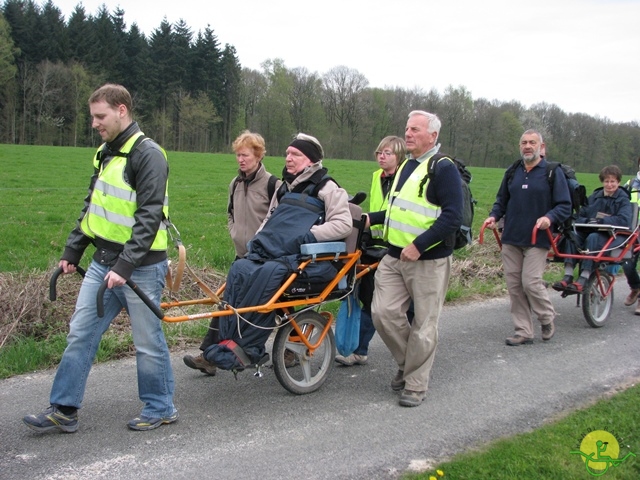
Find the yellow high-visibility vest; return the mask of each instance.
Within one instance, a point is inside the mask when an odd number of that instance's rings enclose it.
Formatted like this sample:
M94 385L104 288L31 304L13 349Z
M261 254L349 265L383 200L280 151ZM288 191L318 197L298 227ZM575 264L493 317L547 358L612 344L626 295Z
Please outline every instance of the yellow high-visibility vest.
M94 158L94 165L99 171L90 200L90 204L81 222L80 227L84 234L91 238L101 238L107 241L123 245L131 238L135 220L134 215L137 209L137 202L136 191L124 181L124 172L128 160L126 156L114 156L105 167L101 165L98 156L103 147L101 147ZM150 250L162 251L167 249L168 239L166 225L162 222ZM137 132L122 147L119 153L128 154L142 132ZM168 185L165 191L163 209L164 218L169 219L168 200ZM162 150L164 155L166 160L166 153Z
M441 208L427 201L426 193L430 180L427 180L422 189L422 195L418 195L420 188L420 184L427 175L429 159L425 159L411 174L398 193L395 189L401 176L401 172L408 162L404 162L396 174L387 209L384 231L384 239L392 245L401 248L408 246L421 234L430 227L441 214ZM429 250L442 242L437 242L428 248ZM442 158L451 161L446 157Z
M388 203L388 196L383 196L381 181L383 170L379 168L373 175L370 192L369 211L376 212L386 210ZM380 225L370 225L371 235L372 239L383 239L384 229L384 225L380 224Z

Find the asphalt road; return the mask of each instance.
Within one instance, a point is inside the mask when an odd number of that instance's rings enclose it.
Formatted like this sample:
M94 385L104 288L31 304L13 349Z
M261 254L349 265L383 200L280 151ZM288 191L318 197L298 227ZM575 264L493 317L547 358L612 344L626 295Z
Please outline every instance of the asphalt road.
M552 291L558 314L556 336L547 344L537 339L533 346L507 347L503 339L512 333L507 298L445 308L440 324L440 341L426 401L419 408L398 407L398 395L388 387L397 367L377 335L372 343L368 366L336 367L325 385L316 393L296 397L281 387L270 368L261 379L243 371L236 381L229 371L210 378L182 366L181 352L173 356L177 386L176 401L181 420L150 432L131 432L125 422L140 412L133 359L95 366L90 376L79 428L75 434L35 434L21 423L22 416L46 408L53 371L44 371L0 381L0 479L240 479L390 479L411 468L424 468L445 457L496 438L534 429L562 412L575 408L640 377L640 319L621 300L629 293L623 277L618 278L613 315L602 329L589 328L573 298L562 299ZM568 451L582 439L566 438Z

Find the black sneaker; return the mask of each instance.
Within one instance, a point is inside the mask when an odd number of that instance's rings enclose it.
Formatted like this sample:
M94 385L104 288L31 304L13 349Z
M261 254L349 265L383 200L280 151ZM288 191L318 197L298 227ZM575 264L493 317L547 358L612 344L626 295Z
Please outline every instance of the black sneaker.
M54 406L51 406L38 415L28 415L23 417L23 421L27 427L38 432L45 432L53 430L58 430L69 433L75 432L78 427L77 411L72 414L65 415Z
M159 418L150 417L145 415L141 415L129 421L127 425L130 429L138 431L143 431L152 430L157 428L164 424L168 424L173 423L178 420L178 413L176 410L173 414L167 417Z

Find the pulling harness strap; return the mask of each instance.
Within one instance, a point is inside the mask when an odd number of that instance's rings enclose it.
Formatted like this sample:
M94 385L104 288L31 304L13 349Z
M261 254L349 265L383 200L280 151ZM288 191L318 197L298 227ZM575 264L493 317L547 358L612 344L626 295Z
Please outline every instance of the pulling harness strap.
M166 284L172 294L176 294L180 288L185 268L192 279L204 293L216 303L221 303L220 299L213 290L212 290L200 279L186 262L186 250L181 240L180 235L176 227L168 219L163 220L167 226L168 233L178 251L178 263L175 278L173 278L170 267L167 271L166 279Z
M242 365L244 367L251 364L251 360L248 357L244 351L235 341L229 339L227 340L223 340L219 342L219 344L225 346L234 353Z

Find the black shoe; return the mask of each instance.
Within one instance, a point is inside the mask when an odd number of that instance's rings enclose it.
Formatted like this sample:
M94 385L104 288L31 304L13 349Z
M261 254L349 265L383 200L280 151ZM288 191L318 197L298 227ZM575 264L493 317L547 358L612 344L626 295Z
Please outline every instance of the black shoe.
M531 338L520 336L522 335L515 334L515 335L506 339L506 345L512 346L516 346L529 344L533 344L533 339Z

